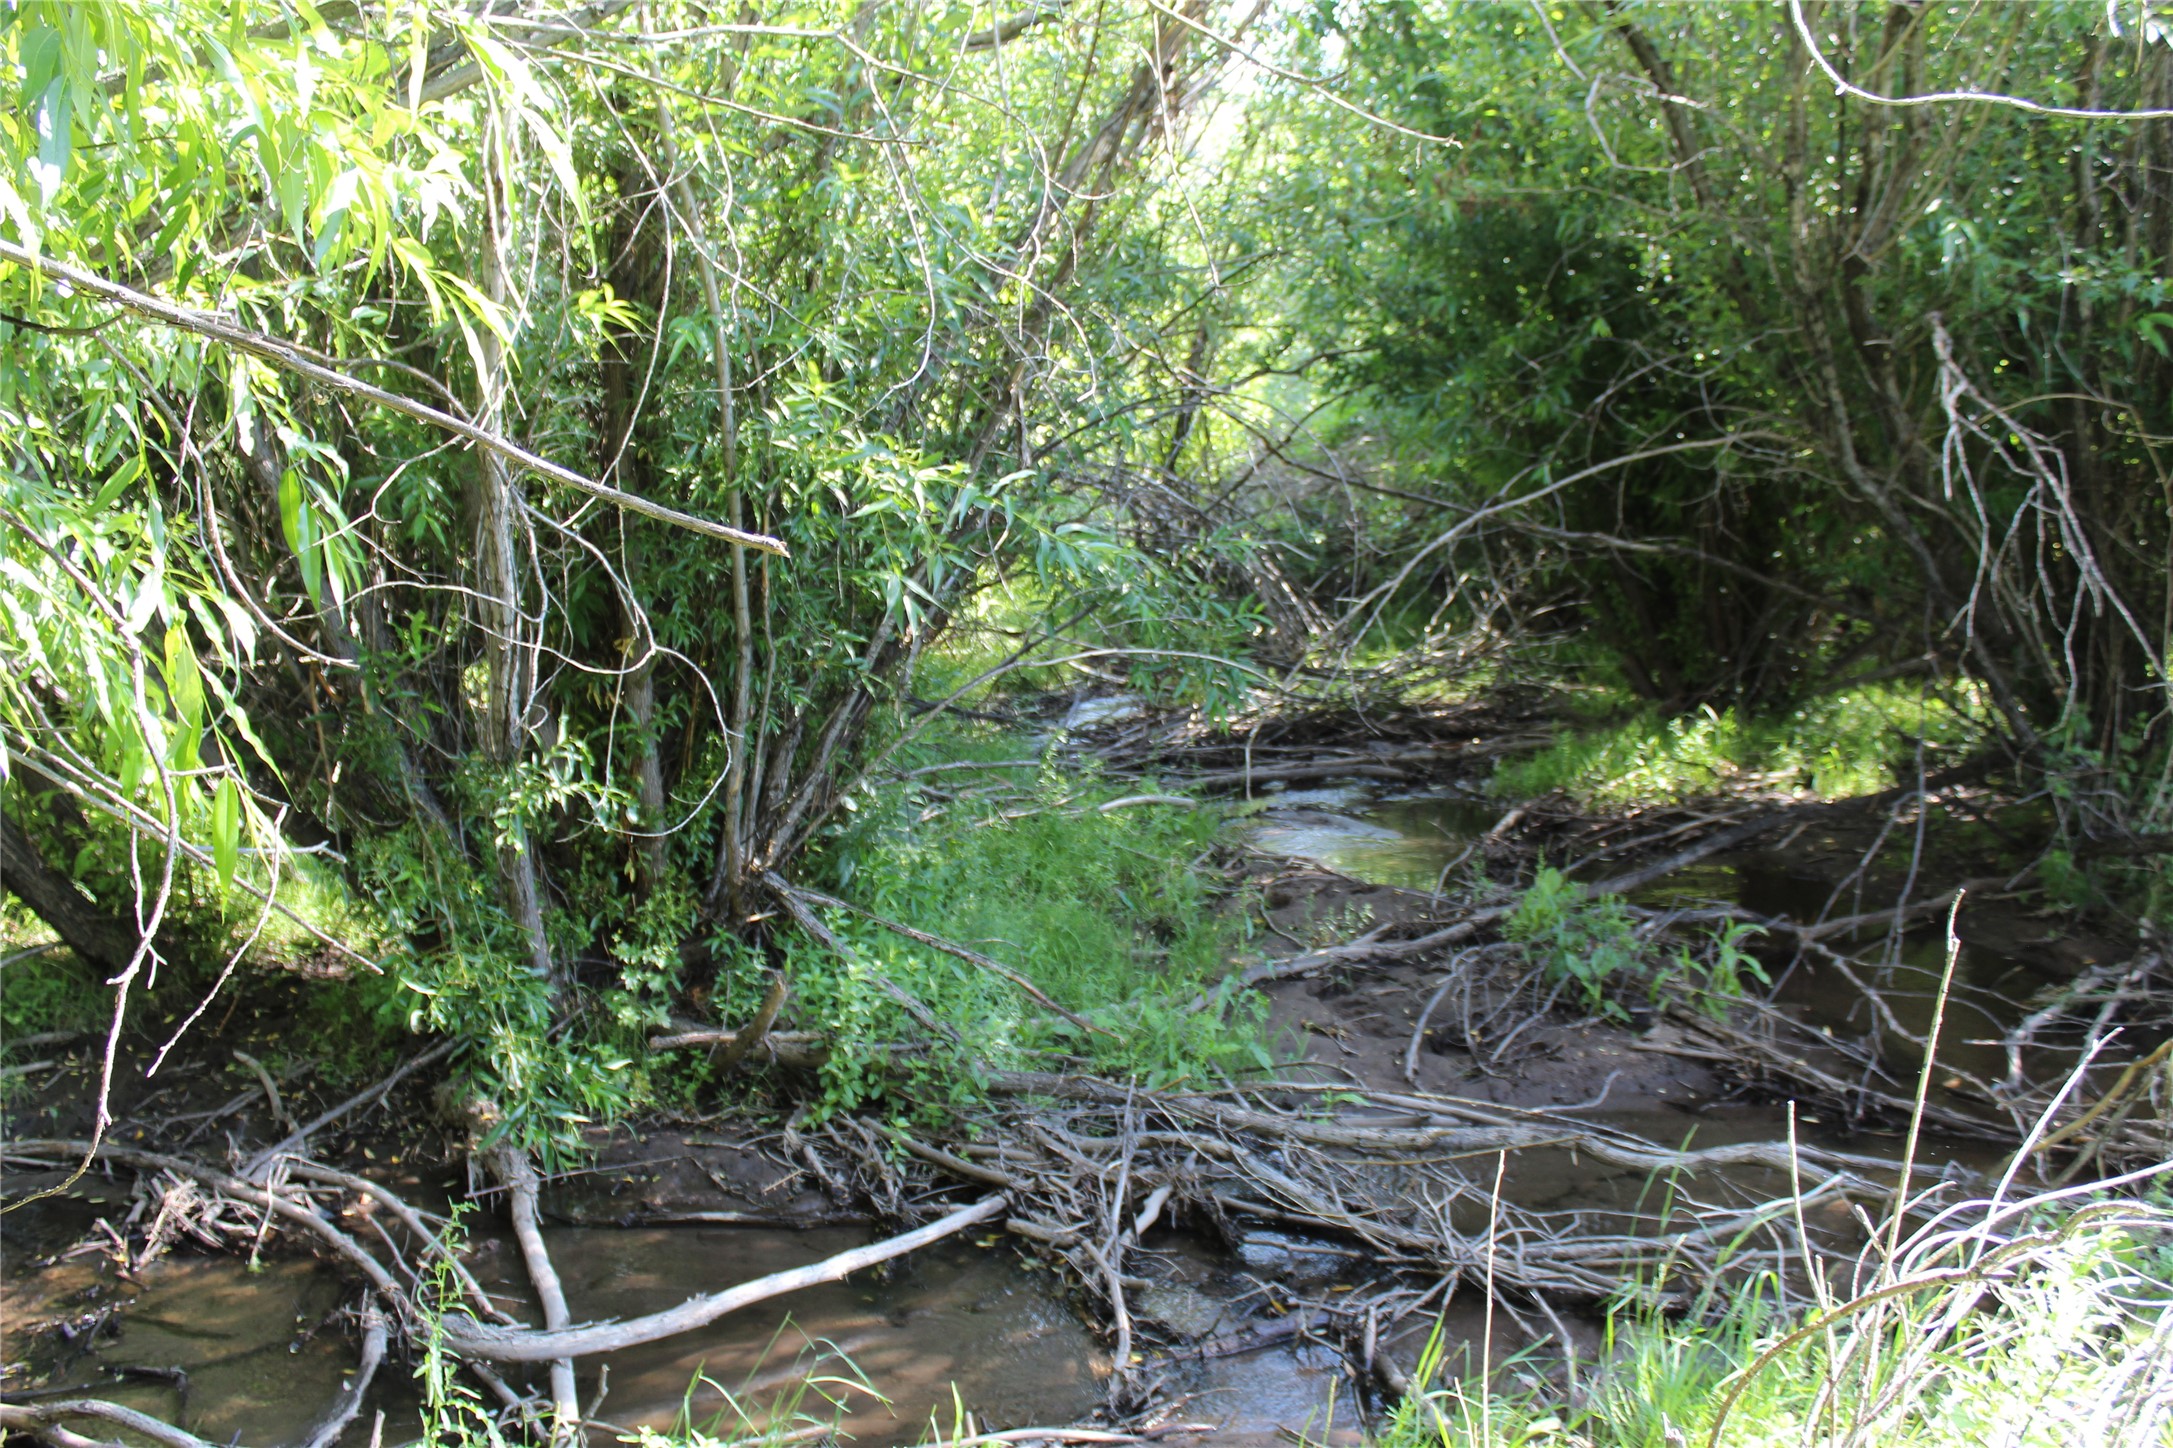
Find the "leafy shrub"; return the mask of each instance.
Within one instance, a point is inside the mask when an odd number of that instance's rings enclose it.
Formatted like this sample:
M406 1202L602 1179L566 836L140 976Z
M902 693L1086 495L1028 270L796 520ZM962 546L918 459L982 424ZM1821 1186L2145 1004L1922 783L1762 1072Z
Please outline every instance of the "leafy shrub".
M1717 1019L1725 1014L1729 1004L1743 996L1746 976L1762 986L1771 986L1771 978L1761 963L1743 947L1746 939L1766 933L1763 927L1740 921L1725 922L1701 948L1687 944L1678 947L1655 983L1661 990L1673 985L1686 988L1701 1007Z
M1682 798L1706 794L1743 781L1830 798L1848 797L1889 788L1910 764L1918 738L1937 751L1967 747L1982 736L1982 715L1973 694L1953 700L1931 692L1868 687L1820 698L1776 719L1760 720L1709 707L1670 719L1648 710L1611 724L1569 731L1546 749L1498 766L1491 788L1503 797L1524 798L1559 791L1593 803Z
M1650 1001L1672 992L1687 992L1696 1003L1717 1017L1743 995L1745 978L1771 984L1764 968L1743 946L1762 929L1743 922L1728 922L1703 941L1681 944L1668 956L1641 936L1623 903L1612 897L1592 897L1553 867L1542 867L1505 923L1504 935L1522 945L1551 981L1574 984L1585 1008L1612 1019L1626 1019L1622 998L1635 992Z
M1045 1065L1053 1057L1157 1085L1272 1065L1262 1033L1264 1002L1256 993L1217 990L1247 935L1246 911L1223 908L1212 876L1197 867L1214 846L1213 813L1152 805L1104 813L1096 807L1138 789L1044 766L1013 789L977 801L910 786L860 811L852 826L832 840L824 860L846 896L869 910L995 956L1026 976L1054 1000L1114 1034L1082 1031L986 971L853 917L836 914L827 922L855 957L846 961L807 942L790 947L789 964L799 1022L845 1044L827 1069L830 1105L848 1106L877 1090L871 1058L914 1032L874 975L888 975L959 1030L977 1060L997 1065ZM921 1084L944 1094L971 1093L971 1073L964 1056L937 1057ZM1023 748L1014 736L950 741L954 753L1018 759ZM750 976L737 986L736 1009L749 1011L760 988ZM1188 1008L1205 993L1206 1009Z
M1616 899L1587 897L1579 886L1552 867L1542 867L1503 927L1507 938L1521 943L1550 980L1575 984L1587 1009L1618 1019L1627 1015L1612 995L1625 981L1645 977L1644 950L1629 916Z

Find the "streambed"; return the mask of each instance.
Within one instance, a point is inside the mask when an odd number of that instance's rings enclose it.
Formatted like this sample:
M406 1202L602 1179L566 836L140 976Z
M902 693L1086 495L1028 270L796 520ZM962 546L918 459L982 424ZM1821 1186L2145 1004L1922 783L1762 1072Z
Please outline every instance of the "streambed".
M835 1424L842 1438L879 1448L954 1434L961 1409L986 1428L1072 1423L1102 1405L1110 1360L1056 1279L999 1237L941 1243L871 1272L754 1305L696 1332L583 1362L579 1385L597 1420L629 1431L691 1425L729 1441L770 1425ZM6 1229L9 1269L0 1307L9 1397L96 1396L175 1422L211 1442L257 1445L297 1442L354 1366L351 1333L338 1317L352 1300L334 1272L312 1260L171 1254L130 1272L97 1250L40 1262L37 1252L65 1250L102 1203L77 1197L20 1213ZM1207 1353L1174 1354L1164 1368L1190 1419L1222 1425L1215 1442L1275 1442L1278 1431L1356 1418L1342 1359L1333 1348L1273 1335L1290 1295L1325 1292L1351 1275L1351 1250L1261 1231L1248 1236L1233 1256L1186 1232L1152 1235L1130 1269L1148 1279L1134 1311L1177 1337L1210 1339ZM855 1228L556 1226L545 1235L577 1318L626 1317L675 1305L691 1294L820 1259L869 1239ZM384 1444L413 1442L423 1424L422 1384L391 1368L379 1375L364 1413L340 1442L364 1445L381 1410ZM477 1223L470 1242L478 1280L509 1306L529 1304L529 1288L511 1240ZM1237 1352L1211 1345L1250 1340L1267 1324L1269 1341Z
M632 1429L692 1424L734 1438L776 1412L838 1425L854 1441L883 1448L954 1430L959 1410L997 1428L1076 1421L1102 1403L1110 1362L1060 1282L998 1237L948 1242L861 1277L768 1302L694 1333L583 1365L582 1393L601 1421ZM130 1273L99 1251L40 1261L81 1238L99 1206L80 1197L0 1220L9 1266L0 1317L9 1393L83 1390L171 1419L216 1442L290 1442L314 1419L351 1366L351 1332L335 1318L347 1302L334 1275L311 1262L172 1255ZM1222 1425L1212 1442L1265 1442L1309 1424L1356 1422L1373 1385L1354 1382L1342 1352L1279 1329L1304 1302L1361 1289L1379 1275L1351 1247L1255 1230L1229 1245L1163 1228L1134 1257L1134 1314L1160 1337L1189 1344L1156 1357L1154 1371L1183 1405L1179 1416ZM1230 828L1261 851L1310 858L1362 881L1428 891L1500 820L1501 806L1466 794L1388 793L1345 787L1268 792ZM867 1237L855 1227L567 1226L550 1229L550 1244L577 1319L632 1315L674 1305L694 1293L822 1258ZM1786 1110L1753 1100L1702 1099L1694 1080L1673 1097L1600 1098L1587 1118L1669 1143L1774 1140L1788 1133ZM1504 1195L1535 1211L1631 1207L1652 1187L1646 1176L1558 1150L1532 1150L1505 1164ZM1639 895L1640 903L1687 907L1718 898L1766 911L1807 911L1825 891L1814 878L1749 858L1709 864ZM2020 956L1977 943L1963 957L1974 1000L2020 999L2018 981L2036 977ZM410 1442L420 1425L420 1385L389 1369L374 1389L386 1444ZM1838 1030L1863 1028L1835 983L1806 971L1782 983L1783 999ZM511 1303L528 1294L516 1251L477 1219L478 1276ZM1441 1315L1450 1344L1474 1347L1486 1321L1477 1294L1465 1291ZM1371 986L1396 1012L1383 1038L1400 1042L1415 1000L1416 980ZM1786 1189L1772 1172L1744 1171L1718 1187L1750 1204ZM1927 1163L1984 1161L1983 1149L1932 1137L1922 1148ZM1510 1315L1497 1324L1496 1360L1540 1335ZM1804 1137L1879 1155L1879 1142L1841 1136L1804 1117ZM1896 971L1923 971L1927 936L1907 936ZM1391 1350L1409 1364L1424 1328L1408 1328ZM1592 1322L1554 1323L1592 1346ZM1339 1048L1321 1037L1313 1059L1337 1064ZM370 1441L370 1410L342 1441ZM2002 1024L1989 1003L1982 1024Z
M1406 890L1433 891L1447 872L1469 862L1510 807L1467 790L1378 791L1357 782L1324 787L1282 790L1270 784L1237 812L1229 827L1233 838L1263 853L1309 860L1362 881ZM1883 945L1879 985L1892 1017L1875 1017L1855 985L1834 969L1814 961L1800 962L1776 982L1775 1003L1834 1034L1880 1033L1882 1048L1895 1060L1914 1061L1929 1025L1947 948L1943 927L1935 920L1902 932ZM1847 853L1841 841L1816 837L1797 841L1789 851L1746 850L1690 865L1627 896L1635 905L1690 910L1732 904L1757 914L1809 921L1871 908L1863 892L1836 886L1832 861ZM1940 1057L1942 1064L1993 1079L2004 1072L2007 1059L1995 1041L2021 1019L2031 996L2073 975L2057 967L2039 942L2017 939L2011 918L1980 926L1964 921Z

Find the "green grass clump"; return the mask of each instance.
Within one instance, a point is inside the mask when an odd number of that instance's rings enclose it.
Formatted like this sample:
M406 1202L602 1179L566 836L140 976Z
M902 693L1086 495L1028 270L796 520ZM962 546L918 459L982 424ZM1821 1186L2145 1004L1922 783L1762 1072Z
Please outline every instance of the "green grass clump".
M2082 1444L2135 1448L2173 1441L2173 1213L2133 1202L2101 1202L2077 1210L2071 1201L2052 1211L2003 1207L2000 1230L1978 1231L1955 1213L1918 1233L1892 1260L1869 1270L1856 1297L1838 1301L1826 1296L1799 1312L1780 1311L1771 1278L1711 1299L1681 1320L1627 1311L1610 1327L1608 1349L1573 1409L1540 1385L1488 1395L1476 1381L1443 1378L1441 1344L1430 1343L1419 1382L1376 1438L1376 1448L1705 1448L2073 1448Z
M1627 1005L1655 1003L1675 994L1718 1017L1744 995L1746 978L1770 985L1764 967L1746 950L1746 940L1764 932L1758 927L1735 921L1667 950L1641 934L1623 902L1613 896L1592 896L1554 867L1541 866L1502 927L1505 938L1518 944L1548 980L1573 989L1578 1002L1593 1013L1617 1020L1628 1019Z
M1886 686L1869 686L1821 698L1774 720L1746 719L1733 710L1702 709L1670 718L1648 709L1611 723L1566 731L1555 743L1533 755L1506 761L1496 771L1491 788L1503 797L1528 798L1558 791L1595 804L1689 798L1746 781L1836 799L1890 788L1913 760L1918 738L1937 751L1966 747L1982 736L1981 712L1973 698Z
M99 976L65 949L44 950L0 942L0 1009L0 1041L40 1033L91 1029L110 1011L110 995Z
M833 1100L846 1106L875 1089L860 1068L865 1048L907 1038L915 1031L874 976L893 979L959 1031L975 1063L1046 1068L1055 1061L1160 1086L1273 1064L1261 1035L1262 1001L1218 990L1248 936L1246 912L1224 908L1217 882L1200 866L1213 847L1215 812L1158 804L1102 812L1101 805L1152 786L1112 783L1038 762L1023 768L939 774L906 781L860 811L854 826L831 843L823 858L844 897L881 915L982 952L1021 972L1052 999L1111 1033L1086 1032L990 972L839 911L827 923L852 949L849 961L813 945L795 951L788 967L802 1024L848 1046L831 1068ZM942 760L1034 758L1015 735L952 736L926 751ZM963 1060L930 1068L954 1091L971 1091L970 1065ZM1188 1009L1204 992L1212 1005Z

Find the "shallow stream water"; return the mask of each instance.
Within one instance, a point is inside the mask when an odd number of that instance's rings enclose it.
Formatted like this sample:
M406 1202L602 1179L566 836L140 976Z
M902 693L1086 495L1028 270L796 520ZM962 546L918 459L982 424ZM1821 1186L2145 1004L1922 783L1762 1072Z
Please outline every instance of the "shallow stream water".
M1375 792L1358 783L1277 791L1271 785L1243 808L1230 827L1237 838L1263 852L1309 859L1361 880L1415 890L1434 890L1498 822L1509 806L1468 792ZM1880 989L1897 1023L1914 1041L1882 1026L1854 986L1833 969L1802 963L1777 982L1776 1002L1839 1034L1880 1030L1884 1049L1910 1060L1929 1026L1947 951L1943 928L1934 920L1886 940L1855 942L1877 961ZM2061 977L2026 952L1967 937L1960 944L1940 1055L1941 1064L1990 1078L2005 1071L2005 1054L1994 1042L2023 1015L2023 1002ZM1699 862L1632 894L1634 904L1681 909L1732 903L1752 912L1809 921L1876 908L1876 904L1838 890L1816 870L1780 868L1757 854Z
M682 1337L584 1364L580 1387L602 1421L632 1428L704 1427L721 1439L741 1437L774 1414L829 1423L874 1448L955 1433L961 1411L985 1428L1068 1423L1101 1403L1109 1362L1053 1278L996 1238L944 1243L876 1272L767 1303ZM96 1251L55 1262L45 1256L81 1239L101 1205L82 1198L0 1220L7 1270L0 1294L0 1357L9 1390L79 1388L167 1418L216 1443L292 1442L331 1399L352 1361L337 1277L314 1263L173 1255L126 1275ZM1470 795L1383 793L1347 786L1265 793L1230 824L1234 835L1267 852L1308 858L1370 882L1428 891L1499 819L1503 806ZM676 1304L692 1294L822 1258L865 1239L853 1229L554 1227L549 1240L577 1320L628 1316ZM1184 1337L1238 1332L1273 1321L1282 1298L1362 1283L1366 1263L1349 1249L1256 1230L1232 1252L1168 1231L1143 1243L1134 1311ZM1340 1358L1328 1348L1284 1342L1236 1354L1171 1359L1167 1387L1185 1400L1184 1416L1222 1424L1230 1440L1258 1443L1309 1425L1354 1423L1359 1410ZM1639 897L1660 907L1730 899L1762 912L1816 913L1824 887L1784 872L1722 861L1687 871ZM1532 1152L1517 1161L1506 1190L1531 1208L1576 1207L1645 1191L1646 1182L1561 1152ZM2003 1024L1994 1001L2023 999L2039 978L2022 960L1979 946L1966 950L1960 971L1973 987L1956 1040L1981 1039ZM1782 983L1781 998L1837 1030L1862 1031L1853 993L1807 971ZM1697 1144L1780 1137L1787 1124L1779 1109L1737 1104L1701 1114ZM377 1380L385 1445L412 1442L420 1426L420 1385L393 1363ZM517 1251L478 1225L478 1276L512 1302L527 1295ZM1904 938L1896 972L1937 972L1940 944L1936 933ZM1478 1305L1460 1300L1443 1332L1466 1344L1483 1335ZM1929 1016L1929 991L1900 990L1894 1008L1913 1031ZM23 1324L60 1319L68 1331L22 1333ZM368 1411L344 1443L370 1442ZM1652 1136L1655 1122L1640 1117L1614 1123Z
M842 1439L878 1448L957 1436L965 1412L980 1427L1059 1425L1085 1417L1103 1402L1109 1359L1051 1276L997 1239L941 1243L880 1270L757 1305L693 1333L583 1362L578 1384L596 1419L628 1430L694 1427L727 1442L776 1425L833 1424ZM301 1438L353 1368L349 1335L337 1318L351 1297L334 1273L313 1261L171 1255L125 1275L95 1252L43 1266L22 1260L34 1243L14 1230L0 1322L69 1325L3 1343L10 1395L97 1396L176 1422L213 1443L278 1444ZM677 1304L691 1294L816 1260L867 1240L855 1229L781 1230L736 1227L559 1227L545 1234L577 1319L633 1316ZM1349 1252L1264 1231L1249 1235L1234 1258L1184 1233L1153 1234L1128 1268L1155 1283L1137 1291L1134 1312L1185 1334L1238 1334L1273 1319L1283 1293L1323 1290L1352 1266ZM1357 1417L1340 1357L1329 1348L1283 1342L1224 1356L1178 1358L1167 1365L1169 1388L1186 1398L1186 1415L1246 1440ZM369 1443L374 1411L384 1411L383 1443L412 1443L422 1426L422 1385L388 1363L346 1445ZM529 1299L517 1253L507 1240L474 1238L479 1280L510 1305Z
M695 1425L726 1439L746 1436L774 1414L836 1424L861 1444L917 1443L952 1429L958 1406L1003 1425L1070 1421L1098 1403L1107 1356L1041 1273L1029 1271L1016 1253L955 1242L939 1244L878 1271L752 1306L699 1331L582 1363L582 1401L602 1400L596 1418L629 1429ZM60 1314L72 1320L72 1336L37 1334L12 1379L84 1390L173 1420L212 1442L281 1443L300 1438L352 1367L349 1336L334 1320L347 1297L335 1274L312 1262L173 1255L123 1277L100 1255L9 1272L4 1316L15 1324ZM691 1294L822 1259L868 1239L853 1229L784 1230L708 1226L663 1228L559 1227L545 1235L578 1318L626 1317L676 1305ZM385 1443L410 1442L420 1429L421 1386L389 1364L372 1396L387 1415ZM528 1295L518 1255L505 1240L476 1238L478 1276L488 1291L517 1303ZM369 1413L346 1441L368 1441ZM182 1400L173 1368L187 1374Z

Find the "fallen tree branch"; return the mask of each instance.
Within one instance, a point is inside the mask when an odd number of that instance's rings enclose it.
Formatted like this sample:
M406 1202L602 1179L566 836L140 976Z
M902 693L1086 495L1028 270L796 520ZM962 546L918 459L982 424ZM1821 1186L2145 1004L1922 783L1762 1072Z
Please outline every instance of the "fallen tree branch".
M113 1440L93 1439L60 1426L67 1418L96 1418L141 1435L166 1448L219 1448L215 1445L160 1420L124 1406L95 1399L72 1399L40 1404L0 1403L0 1429L29 1432L60 1448L113 1448Z
M195 1161L107 1142L55 1139L39 1139L10 1144L7 1155L30 1157L68 1156L105 1160L154 1171L169 1171L265 1209L315 1235L340 1257L358 1270L383 1301L411 1310L412 1305L402 1285L375 1256L330 1222L312 1205L298 1201L257 1183Z
M284 1104L272 1076L257 1058L239 1049L234 1049L231 1053L235 1060L246 1067L255 1074L265 1095L269 1111L275 1125L287 1128L290 1132L296 1129L296 1122Z
M651 1051L708 1047L721 1047L729 1050L743 1037L748 1037L748 1049L773 1063L796 1069L818 1069L828 1061L831 1052L824 1038L813 1032L768 1032L758 1040L751 1038L751 1028L726 1029L705 1027L684 1029L650 1037L647 1044Z
M606 1353L691 1331L752 1304L847 1276L851 1273L903 1255L1003 1214L1011 1203L1006 1195L994 1195L955 1211L921 1228L805 1266L763 1276L718 1293L692 1298L678 1307L628 1320L544 1332L487 1325L463 1314L448 1316L443 1323L444 1342L455 1354L502 1362L541 1362Z
M207 338L279 366L302 377L448 432L508 461L625 510L701 534L781 556L789 556L785 543L776 538L731 528L598 482L530 451L497 434L432 406L362 381L312 359L290 343L234 325L216 315L181 307L0 239L0 258L167 326Z
M1188 796L1167 794L1149 793L1121 797L1104 802L1094 807L1097 813L1106 814L1128 808L1150 805L1162 805L1187 808L1195 808L1200 802Z
M507 1189L508 1213L530 1279L543 1312L546 1332L561 1332L570 1325L571 1317L562 1287L541 1234L538 1206L539 1180L524 1151L501 1146L487 1153L486 1163ZM550 1361L552 1412L550 1439L553 1445L566 1445L580 1438L582 1417L571 1356L557 1356Z
M1379 963L1406 959L1463 942L1510 913L1507 906L1476 911L1454 923L1406 941L1379 940L1379 929L1349 943L1315 949L1293 957L1262 960L1227 981L1236 988L1245 989L1273 981L1308 975L1329 967ZM1193 1013L1208 1007L1215 993L1203 992L1186 1006Z
M356 1111L376 1103L409 1075L452 1054L459 1044L458 1038L448 1038L412 1058L375 1085L327 1110L280 1141L258 1152L243 1166L243 1175L256 1179L276 1157L296 1154L312 1134Z
M365 1397L384 1358L388 1337L385 1318L374 1303L365 1303L360 1318L363 1333L359 1363L348 1384L302 1442L301 1448L331 1448L345 1428L358 1416Z
M788 984L782 973L773 970L762 1002L755 1016L744 1030L737 1032L724 1049L717 1063L720 1071L729 1071L743 1059L751 1048L767 1038L789 994Z
M1527 1121L1513 1121L1491 1103L1401 1094L1391 1102L1421 1107L1430 1115L1463 1117L1463 1125L1432 1121L1402 1126L1276 1115L1229 1105L1206 1095L1158 1092L1136 1087L1120 1088L1093 1078L1029 1072L992 1072L986 1080L990 1090L1004 1094L1035 1095L1107 1105L1152 1104L1169 1113L1208 1121L1226 1130L1324 1147L1360 1149L1403 1155L1423 1152L1468 1153L1566 1146L1619 1166L1645 1171L1752 1165L1787 1173L1798 1162L1830 1170L1879 1173L1891 1171L1894 1164L1883 1159L1808 1146L1750 1142L1678 1151L1584 1122L1555 1123L1543 1113L1527 1113Z
M1871 794L1830 801L1818 801L1784 807L1717 833L1645 865L1583 887L1588 895L1625 894L1714 855L1744 845L1781 827L1824 815L1857 812L1899 802L1913 796L1928 797L1933 791L1974 774L1980 766L1966 763L1942 771L1922 781Z
M1712 856L1740 846L1818 811L1825 806L1798 806L1778 810L1743 824L1724 830L1644 865L1615 876L1582 886L1584 893L1590 896L1626 894Z
M1173 781L1197 790L1266 782L1291 783L1333 778L1366 778L1400 782L1412 778L1405 765L1420 766L1475 759L1537 747L1548 742L1544 736L1515 736L1453 745L1432 745L1341 756L1290 764L1219 770L1193 775L1173 775Z

